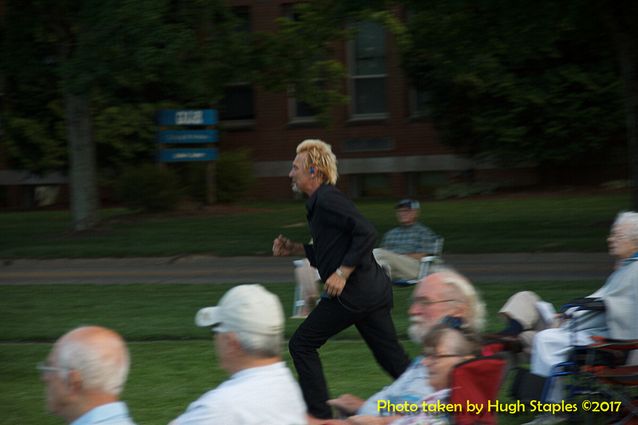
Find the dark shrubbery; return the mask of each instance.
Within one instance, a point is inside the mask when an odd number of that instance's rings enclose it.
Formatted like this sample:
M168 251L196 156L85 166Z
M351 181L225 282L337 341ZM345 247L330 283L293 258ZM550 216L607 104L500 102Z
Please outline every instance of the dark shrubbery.
M177 207L181 197L180 183L177 174L169 168L161 168L152 164L147 164L125 169L121 175L117 180L116 189L117 198L126 206L133 209L139 209L147 211L163 211L173 209Z
M250 189L255 180L252 163L249 150L244 149L230 151L221 153L216 165L217 199L220 202L231 202L240 200L245 193Z
M115 187L118 200L128 207L148 211L162 211L175 209L184 196L198 203L206 203L206 163L189 163L187 164L175 164L162 168L152 164L142 165L125 169L116 181ZM232 202L240 200L245 193L249 190L255 179L251 159L247 150L237 150L221 153L216 163L216 194L218 202Z

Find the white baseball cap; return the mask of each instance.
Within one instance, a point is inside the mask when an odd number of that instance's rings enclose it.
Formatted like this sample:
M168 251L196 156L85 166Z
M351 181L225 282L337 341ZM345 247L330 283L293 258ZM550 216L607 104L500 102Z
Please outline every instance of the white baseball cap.
M236 332L241 331L267 335L276 335L284 331L284 312L278 297L265 289L261 284L247 284L233 287L221 298L217 306L201 308L195 318L196 325L202 327L214 327L215 332Z
M420 209L420 204L417 200L409 199L401 199L395 206L396 209L402 208L413 209Z

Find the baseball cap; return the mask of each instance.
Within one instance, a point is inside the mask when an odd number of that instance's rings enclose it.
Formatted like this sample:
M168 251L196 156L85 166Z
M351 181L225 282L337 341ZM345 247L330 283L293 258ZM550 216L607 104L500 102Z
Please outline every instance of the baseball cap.
M396 209L400 208L419 209L420 209L420 204L418 201L411 199L402 199L402 200L398 202L395 206Z
M202 327L214 327L215 332L246 332L267 335L276 335L284 331L284 318L283 309L278 297L265 289L262 285L256 284L237 285L225 293L216 306L202 308L197 313L195 319L196 325Z

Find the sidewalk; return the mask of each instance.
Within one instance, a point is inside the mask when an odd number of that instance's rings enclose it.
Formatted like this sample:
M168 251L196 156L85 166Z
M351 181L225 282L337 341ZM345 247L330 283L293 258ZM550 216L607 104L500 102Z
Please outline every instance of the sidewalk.
M174 283L206 284L227 283L268 283L293 281L292 257L222 257L190 255L179 257L76 259L35 260L31 259L0 260L0 284L68 283L75 284L116 284L139 283L161 284ZM592 279L604 280L612 271L613 261L607 253L522 253L518 254L453 254L444 256L445 262L467 276L475 283L490 282L501 283L527 281L560 281Z

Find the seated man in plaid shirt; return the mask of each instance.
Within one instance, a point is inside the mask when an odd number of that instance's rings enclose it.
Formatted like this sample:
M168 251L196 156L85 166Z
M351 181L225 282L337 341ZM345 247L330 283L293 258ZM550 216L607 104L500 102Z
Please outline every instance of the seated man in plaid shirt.
M420 259L425 256L438 253L437 245L439 236L430 229L417 221L421 207L417 200L405 199L397 203L396 210L397 219L400 225L387 232L384 236L380 247L373 251L376 260L389 274L392 280L408 280L418 278Z

